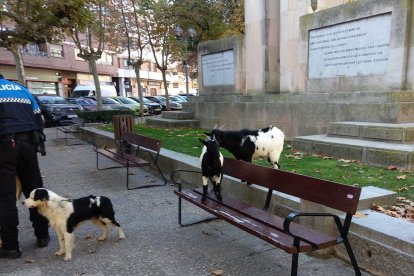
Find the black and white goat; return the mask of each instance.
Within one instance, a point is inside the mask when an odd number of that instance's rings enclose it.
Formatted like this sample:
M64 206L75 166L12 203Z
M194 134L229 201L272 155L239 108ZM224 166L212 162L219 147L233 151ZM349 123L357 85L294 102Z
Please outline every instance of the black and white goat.
M217 199L220 201L222 200L221 191L220 187L222 174L221 172L223 163L223 156L220 151L218 142L214 139L209 139L205 140L199 139L204 145L202 152L200 156L202 173L203 190L202 201L203 202L206 200L208 187L208 180L210 179L213 185L213 190Z
M220 146L228 150L234 155L236 159L245 161L250 163L255 159L259 157L265 157L272 164L273 168L278 169L280 168L279 161L280 156L283 149L285 135L281 130L276 127L271 125L272 126L257 130L253 130L243 129L239 131L223 131L215 127L210 133L205 133L212 139L217 140Z

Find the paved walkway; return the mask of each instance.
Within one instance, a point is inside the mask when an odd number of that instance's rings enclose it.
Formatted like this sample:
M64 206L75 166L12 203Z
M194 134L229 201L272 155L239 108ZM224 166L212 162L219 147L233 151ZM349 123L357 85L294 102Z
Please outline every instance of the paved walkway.
M19 205L20 219L19 234L21 247L23 254L22 258L15 260L0 259L0 275L48 275L52 276L69 275L213 275L221 270L223 275L245 276L290 275L291 256L276 248L220 220L183 228L179 226L177 220L177 198L173 192L174 186L167 186L127 191L125 183L125 169L96 171L95 155L90 145L65 146L63 139L56 146L55 129L47 129L47 155L39 158L45 186L61 195L72 198L90 195L106 195L112 199L118 221L124 229L127 239L118 241L116 231L111 231L109 239L103 243L96 240L101 231L89 222L82 225L76 230L76 244L71 262L64 262L62 257L53 256L59 247L54 230L50 229L51 239L50 246L37 249L33 232L28 219L28 212L23 206ZM300 254L299 263L299 275L354 275L352 266L335 258L322 259ZM162 182L156 176L137 169L133 179L140 183ZM191 205L185 204L184 218L195 218L207 215Z

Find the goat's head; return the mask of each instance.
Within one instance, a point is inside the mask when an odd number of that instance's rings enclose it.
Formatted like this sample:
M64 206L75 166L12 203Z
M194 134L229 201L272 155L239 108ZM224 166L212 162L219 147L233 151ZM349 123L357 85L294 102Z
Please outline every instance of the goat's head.
M224 132L221 130L217 128L213 128L211 132L206 132L205 135L206 135L212 140L216 140L219 144L223 142L224 140Z
M214 153L218 154L219 152L219 143L214 139L207 139L205 140L199 139L204 146L206 146L207 150L207 152Z

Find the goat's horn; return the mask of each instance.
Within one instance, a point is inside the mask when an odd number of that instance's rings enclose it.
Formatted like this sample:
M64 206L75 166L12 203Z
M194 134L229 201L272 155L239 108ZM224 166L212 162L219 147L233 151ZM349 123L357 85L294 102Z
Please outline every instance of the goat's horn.
M223 129L225 125L224 123L223 125L222 125L217 129L223 130Z
M215 124L213 128L214 129L218 128L217 127L217 124Z

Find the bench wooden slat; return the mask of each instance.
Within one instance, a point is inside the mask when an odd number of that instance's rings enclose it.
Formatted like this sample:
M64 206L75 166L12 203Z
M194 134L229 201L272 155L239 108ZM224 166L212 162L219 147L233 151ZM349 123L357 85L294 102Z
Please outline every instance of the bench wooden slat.
M355 214L359 200L361 189L357 187L353 187L329 181L306 176L261 166L254 164L225 157L223 167L222 173L249 182L275 190L307 200L348 213Z
M116 148L106 148L102 150L100 150L100 153L104 155L106 154L102 153L102 152L106 151L113 155L118 156L119 160L126 159L129 161L130 161L130 168L131 166L131 162L133 163L135 167L149 166L151 163L138 157L134 155L125 153Z
M123 166L126 167L126 166L133 167L138 167L138 164L134 162L129 162L130 160L128 160L122 156L119 155L105 149L97 149L97 152L102 155L111 159L119 163ZM129 163L128 165L128 161Z
M278 216L269 213L261 209L253 207L245 203L236 200L226 195L222 195L223 198L221 204L252 219L269 226L277 229L280 231L284 232L283 225L284 219ZM290 226L291 233L301 237L309 243L313 245L316 249L320 249L327 248L333 246L337 244L336 238L330 236L325 234L306 227L302 225L293 222ZM202 196L202 188L199 188L194 191ZM217 200L214 195L209 196L207 197L214 201L218 201Z
M175 194L210 213L234 225L255 236L264 240L269 243L274 245L288 253L292 254L298 252L296 248L293 244L293 238L279 231L273 227L263 224L256 220L247 217L209 198L203 203L201 203L201 195L195 191L187 190L183 190L180 192L174 190ZM299 252L309 252L313 249L311 245L302 241L299 247Z
M139 145L147 149L149 149L155 152L159 152L161 148L161 140L160 140L153 138L148 137L141 135L128 132L124 132L121 140L132 144Z

